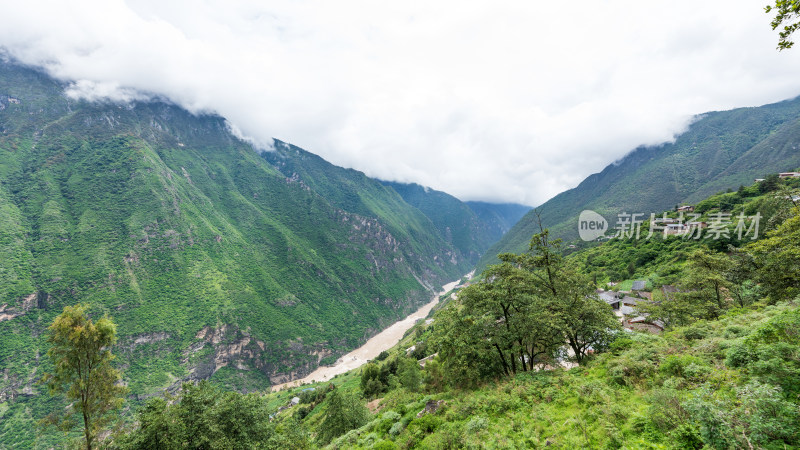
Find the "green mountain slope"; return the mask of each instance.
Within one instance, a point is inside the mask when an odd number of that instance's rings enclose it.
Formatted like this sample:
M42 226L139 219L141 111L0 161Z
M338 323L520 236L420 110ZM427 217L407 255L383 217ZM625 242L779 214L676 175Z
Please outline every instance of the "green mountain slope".
M415 256L406 259L405 263L412 266L419 274L428 271L426 257L443 264L439 259L443 257L449 264L459 266L461 271L468 270L475 261L466 259L455 249L441 238L433 223L420 211L407 203L396 192L377 181L356 170L339 168L329 163L318 156L281 141L276 141L274 151L265 152L261 155L291 181L319 193L331 202L334 207L352 212L360 217L381 221L391 235L403 238L402 244L412 249ZM426 287L435 288L426 282Z
M476 201L465 202L487 226L491 242L496 242L518 222L525 214L529 212L532 208L528 206L519 204L511 203L500 204Z
M46 349L41 332L65 304L89 303L93 314L111 313L119 326L119 360L132 393L141 397L175 384L182 379L212 378L243 389L259 388L308 372L320 362L329 362L430 298L429 288L463 275L473 264L440 237L430 220L388 188L356 171L335 167L306 152L292 160L294 177L285 175L289 163L279 164L273 157L301 150L281 143L275 153L262 156L230 133L222 117L196 116L166 103L101 104L70 100L62 94L65 86L35 71L0 62L0 370L0 404L36 396L35 375Z
M415 184L382 181L382 183L396 191L408 203L414 206L427 216L433 223L441 235L463 255L474 264L493 242L500 238L493 235L493 224L485 221L475 213L469 205L446 193Z
M619 213L648 213L671 209L677 204L696 202L715 192L752 183L754 178L799 167L800 161L800 98L755 108L745 108L704 114L672 143L649 147L638 148L619 161L606 167L602 172L589 176L575 188L563 192L537 208L541 215L542 224L555 235L569 240L577 238L579 213L586 209L594 210L604 216L612 227ZM479 263L479 269L496 260L494 255L504 252L521 252L527 247L530 237L539 230L536 215L531 211L517 223L502 239L489 249Z

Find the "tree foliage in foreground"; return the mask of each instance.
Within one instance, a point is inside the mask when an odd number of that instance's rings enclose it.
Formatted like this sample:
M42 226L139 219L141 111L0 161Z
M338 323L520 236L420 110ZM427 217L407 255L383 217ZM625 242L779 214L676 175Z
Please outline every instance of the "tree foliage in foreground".
M63 394L67 400L73 402L60 418L56 413L48 417L47 422L59 424L63 428L71 427L74 415L80 415L83 425L85 445L90 450L95 447L95 443L98 433L111 418L109 413L121 406L126 388L119 384L121 377L119 371L112 367L111 363L115 356L109 350L116 340L116 328L111 319L106 316L95 322L87 316L87 305L65 306L63 313L56 317L48 329L49 335L47 340L51 345L48 354L54 366L53 373L45 373L42 379L53 395Z
M206 381L197 384L185 383L177 397L160 397L149 400L137 415L138 427L126 435L118 437L112 445L113 448L126 449L301 449L310 447L307 435L297 423L285 423L280 426L271 423L266 401L258 394L243 395L236 392L224 391Z
M776 13L771 22L772 29L775 30L783 25L782 29L779 33L779 40L778 49L781 50L791 48L794 44L790 37L800 26L800 0L776 0L774 5L767 5L765 8L766 13Z

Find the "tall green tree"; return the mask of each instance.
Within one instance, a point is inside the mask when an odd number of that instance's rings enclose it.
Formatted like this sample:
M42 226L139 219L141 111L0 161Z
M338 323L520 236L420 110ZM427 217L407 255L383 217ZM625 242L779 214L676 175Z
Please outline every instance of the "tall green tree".
M537 293L536 281L527 270L523 269L518 262L520 255L504 254L499 256L503 263L489 267L484 273L484 281L468 288L460 295L465 309L470 314L482 319L477 322L482 328L482 337L490 346L505 374L509 375L534 369L535 365L552 361L564 341L558 329L557 318L552 314L553 310L548 303L547 297Z
M591 352L604 350L621 327L610 306L598 299L591 281L565 262L560 247L560 240L551 240L548 230L543 229L531 239L528 252L519 255L508 253L499 255L502 264L492 265L482 274L483 280L460 291L458 300L440 312L435 325L433 343L442 359L444 371L454 378L470 384L479 380L504 375L509 376L554 362L570 348L577 362L584 363Z
M52 395L64 395L67 400L73 402L64 414L69 418L76 414L80 414L83 424L85 445L88 450L94 448L98 433L110 420L110 412L120 407L127 389L120 384L120 372L111 365L114 356L111 352L111 347L116 341L116 326L107 315L95 322L87 315L88 306L82 305L65 307L60 315L56 317L48 329L48 341L51 346L47 353L54 366L53 372L44 374L42 380L48 387Z
M726 279L725 274L730 268L732 261L724 254L710 252L706 249L702 248L691 253L688 257L683 279L680 285L682 293L676 294L694 306L697 318L708 319L716 319L728 307L726 295L729 291L731 283Z
M517 257L517 264L533 277L534 294L544 299L544 303L535 309L546 312L551 319L550 327L560 331L562 341L568 344L577 362L583 364L591 351L602 351L613 339L617 331L621 330L621 325L610 306L598 298L592 281L566 262L562 253L560 239L551 240L548 229L543 229L540 224L541 232L534 235L531 240L528 252Z
M414 358L400 358L398 366L398 378L401 385L408 390L415 393L419 388L422 378L419 363Z
M381 380L381 369L376 363L370 363L363 367L360 382L360 386L362 391L367 398L371 398L376 396L385 391L387 387Z
M689 254L682 272L681 280L678 284L678 292L667 294L667 298L651 302L641 301L637 309L654 320L659 320L670 326L687 325L699 319L713 320L717 318L734 303L743 307L753 302L759 294L759 288L751 279L754 265L752 256L738 249L731 248L731 256L701 247Z
M479 316L473 316L461 303L460 299L466 291L474 288L471 286L460 291L458 300L453 301L436 313L433 331L430 341L431 345L438 353L438 358L441 362L440 369L448 383L462 387L472 387L485 380L493 378L503 374L504 370L486 335L487 326L492 326L488 323L495 319ZM426 372L430 371L426 364Z
M326 415L319 429L317 440L321 445L327 445L335 438L351 430L359 427L365 424L369 416L369 412L360 402L355 396L341 393L339 389L334 389L328 394Z
M130 450L149 449L281 449L308 448L310 444L306 430L296 423L279 428L270 420L268 404L262 396L257 394L240 394L236 392L225 392L205 380L196 384L184 383L178 396L151 399L137 414L138 426L127 434L116 439L111 447Z
M753 256L756 269L756 279L762 286L772 302L790 299L800 295L800 213L795 208L795 216L788 219L772 231L768 232L766 238L749 245L745 250Z

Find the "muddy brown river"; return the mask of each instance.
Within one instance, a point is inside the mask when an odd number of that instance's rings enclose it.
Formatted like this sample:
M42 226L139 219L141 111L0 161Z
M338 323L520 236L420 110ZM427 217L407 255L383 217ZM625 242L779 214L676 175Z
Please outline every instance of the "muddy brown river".
M393 347L401 340L406 331L412 327L418 320L424 319L438 302L440 296L454 288L461 280L457 280L443 286L441 292L433 297L432 301L426 304L405 318L393 324L371 338L362 346L343 356L332 366L321 366L304 378L285 383L272 386L270 390L275 391L285 388L298 386L307 383L325 381L329 380L335 376L359 367L376 358L380 353Z

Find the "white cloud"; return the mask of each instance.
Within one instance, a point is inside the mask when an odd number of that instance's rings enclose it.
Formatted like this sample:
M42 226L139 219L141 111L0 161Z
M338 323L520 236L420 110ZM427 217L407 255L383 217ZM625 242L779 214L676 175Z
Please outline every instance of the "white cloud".
M568 3L444 1L440 2L294 1L143 1L99 0L73 2L0 0L0 45L21 61L45 67L52 75L73 82L70 94L129 102L145 92L164 96L194 112L215 112L227 118L233 129L264 149L274 137L299 145L337 164L360 169L373 176L428 185L466 199L514 201L537 205L642 144L656 144L671 139L696 113L773 102L800 94L800 60L796 51L776 52L777 37L759 1L677 1L656 3L627 0L586 0Z

